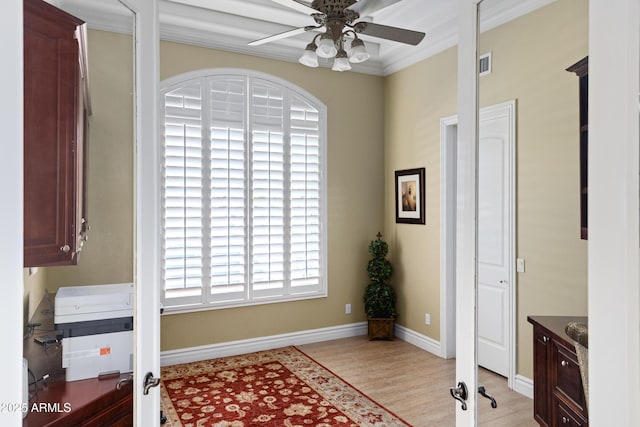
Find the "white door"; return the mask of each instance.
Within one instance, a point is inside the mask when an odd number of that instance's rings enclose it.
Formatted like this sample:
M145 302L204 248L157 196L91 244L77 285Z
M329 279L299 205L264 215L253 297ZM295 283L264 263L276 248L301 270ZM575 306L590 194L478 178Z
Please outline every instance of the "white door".
M513 124L515 102L506 103L481 109L479 125L478 210L478 364L505 377L509 377L510 341L511 278L513 266L512 223L512 175L511 170L514 133Z
M160 307L160 299L158 286L159 264L159 209L157 135L157 126L159 87L159 26L157 4L156 0L119 0L135 14L135 150L135 205L135 281L136 297L134 317L134 332L135 336L134 351L135 358L134 369L134 418L136 426L158 426L160 413L159 387L150 387L145 395L145 378L149 372L152 378L159 378L160 360Z

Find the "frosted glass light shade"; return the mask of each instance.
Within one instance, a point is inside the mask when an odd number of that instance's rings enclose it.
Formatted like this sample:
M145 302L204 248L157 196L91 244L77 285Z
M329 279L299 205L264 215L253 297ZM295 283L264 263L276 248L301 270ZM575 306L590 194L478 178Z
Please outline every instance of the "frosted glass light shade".
M306 48L302 55L299 59L299 62L304 65L310 67L318 67L319 63L318 62L318 57L316 53L317 45L316 47L315 43L310 43Z
M337 54L337 50L335 44L333 40L327 36L323 35L318 43L318 47L316 51L317 56L324 58L329 58L333 57Z
M341 49L337 54L334 60L333 66L332 69L334 71L347 71L351 69L351 64L350 66L349 60L345 51Z
M299 62L304 65L310 67L314 67L312 68L318 67L319 63L318 62L318 58L315 52L308 51L304 51L303 55L299 58Z
M359 39L355 39L351 45L351 55L348 60L353 63L360 63L368 60L370 56L366 50L365 46L363 41Z

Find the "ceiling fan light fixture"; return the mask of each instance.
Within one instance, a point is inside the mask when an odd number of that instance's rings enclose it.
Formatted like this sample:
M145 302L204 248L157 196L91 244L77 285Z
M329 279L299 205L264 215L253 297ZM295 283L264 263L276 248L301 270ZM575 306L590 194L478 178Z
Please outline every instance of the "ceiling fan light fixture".
M318 57L316 53L317 46L313 41L306 46L305 50L299 60L300 63L306 66L315 68L319 65L318 61Z
M368 60L370 56L366 50L364 43L361 39L355 38L351 44L351 54L348 60L353 63L360 63Z
M347 71L351 69L351 66L349 62L349 59L346 52L341 48L337 53L335 57L332 69L334 71Z
M337 50L335 46L335 42L328 33L322 35L318 44L316 52L317 56L324 58L329 58L333 57L337 54Z

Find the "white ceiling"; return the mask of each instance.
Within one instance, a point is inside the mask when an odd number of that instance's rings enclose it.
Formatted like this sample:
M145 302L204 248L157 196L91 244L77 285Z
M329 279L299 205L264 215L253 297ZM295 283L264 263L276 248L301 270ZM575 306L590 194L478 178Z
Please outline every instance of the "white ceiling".
M270 0L159 0L161 39L174 41L287 61L295 62L314 35L308 33L257 46L248 46L248 42L292 29L315 24L311 17ZM377 75L388 75L455 45L457 41L457 0L403 0L364 18L377 23L425 32L427 37L416 47L362 35L371 58L363 63L353 65L353 71ZM122 18L124 7L115 0L47 0L87 21L90 28L122 32L129 32L132 26L131 20ZM551 3L556 0L484 0L481 6L481 31L488 30ZM320 66L331 66L326 59Z

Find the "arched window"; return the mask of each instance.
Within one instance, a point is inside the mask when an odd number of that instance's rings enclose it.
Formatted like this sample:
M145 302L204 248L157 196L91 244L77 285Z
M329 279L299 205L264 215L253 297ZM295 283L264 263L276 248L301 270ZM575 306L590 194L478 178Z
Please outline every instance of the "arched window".
M292 300L326 296L326 107L317 99L293 84L266 74L236 69L211 69L181 75L162 82L163 127L162 172L162 302L167 311L185 311Z

